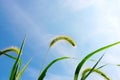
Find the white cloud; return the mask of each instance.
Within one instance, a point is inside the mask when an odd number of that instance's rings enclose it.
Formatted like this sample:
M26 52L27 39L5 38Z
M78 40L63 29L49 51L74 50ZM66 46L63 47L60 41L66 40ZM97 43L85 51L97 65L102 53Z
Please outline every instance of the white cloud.
M37 80L38 77L40 73L40 71L32 67L28 67L26 71L28 75L31 79L32 80Z
M70 76L66 76L65 74L65 76L61 75L63 76L54 74L49 74L47 78L44 80L72 80L74 79Z
M100 1L92 0L60 0L60 5L61 5L65 8L77 12L75 11L85 10L83 9L87 8L93 4L96 9L96 14L99 17L95 18L97 20L97 24L101 26L97 27L99 28L93 29L95 31L92 33L91 33L90 37L92 37L94 33L94 37L98 36L99 33L102 33L104 36L104 33L106 33L110 35L111 38L111 34L113 34L118 38L120 38L119 33L120 35L120 22L119 24L120 19L120 15L116 15L116 12L118 12L120 6L117 4L118 6L114 5L116 4L112 5L111 3L114 3L107 0L98 0ZM10 4L5 2L5 4L7 4L10 6L4 5L11 14L14 19L13 22L18 23L20 23L24 25L29 27L24 27L25 30L27 30L32 33L32 35L36 40L37 38L36 43L40 42L45 45L49 43L45 41L47 40L45 39L49 40L51 36L54 36L50 34L49 34L42 29L42 27L39 27L25 11L19 6L15 4ZM65 56L78 57L79 55L76 49L74 48L66 47L62 45L57 45L59 46L55 46L54 50L59 53L53 53L53 55L58 56ZM46 80L71 80L74 78L67 76L60 76L55 74L51 74ZM68 68L69 65L71 67L65 71L67 71L67 73L73 72L74 69L77 62L72 61L67 63L69 64L67 66L66 63L63 63L61 64L67 68ZM107 58L106 56L105 61L109 61L111 63L118 63L119 59L118 56L112 55L107 55ZM40 73L36 70L31 68L28 69L28 73L31 77L36 77L37 73L38 74ZM40 36L44 36L44 35L47 37L44 37L40 38ZM115 0L118 2L119 4L119 0ZM29 74L29 73L33 73L31 74ZM79 38L79 33L78 36ZM89 39L88 40L90 43ZM17 17L16 15L17 13ZM107 23L107 27L106 25ZM39 39L38 37L39 36Z
M110 0L112 1L106 0L98 0L100 1L96 1L95 5L94 3L95 11L96 22L95 25L96 23L98 27L101 31L100 32L104 34L105 33L109 35L107 36L113 35L115 35L110 37L117 39L118 41L120 38L119 33L120 35L120 21L119 23L120 19L120 16L119 11L120 13L119 8L120 10L120 5L118 5L120 2L119 0Z
M104 61L108 63L113 64L115 65L120 63L119 61L120 61L119 57L120 57L120 56L116 55L118 54L106 54L104 58Z
M42 46L44 47L49 44L47 43L50 41L48 41L51 36L44 28L43 24L40 22L39 24L35 22L35 21L31 15L29 14L31 13L29 13L18 4L17 3L16 1L10 0L6 3L7 2L3 0L1 3L3 8L7 13L8 15L9 13L9 17L8 18L10 19L8 19L11 24L15 24L14 25L13 27L11 26L13 28L16 30L14 31L18 33L14 35L17 36L23 34L25 35L26 33L28 37L31 42L32 43L33 43L37 46ZM47 40L44 39L48 38L47 39ZM40 44L37 43L39 42ZM31 47L30 45L29 47ZM14 27L15 26L17 27Z
M95 4L93 3L97 0L60 0L59 2L63 7L68 9L69 10L75 11L79 11L84 9L87 8L93 4Z

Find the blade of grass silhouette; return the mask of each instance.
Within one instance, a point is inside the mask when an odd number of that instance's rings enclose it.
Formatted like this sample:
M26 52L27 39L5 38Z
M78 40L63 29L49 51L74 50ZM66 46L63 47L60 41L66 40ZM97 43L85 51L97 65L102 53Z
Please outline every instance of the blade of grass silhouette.
M98 67L97 69L100 69L110 64L107 63L103 65ZM98 62L96 60L92 59L90 59L90 61L94 62ZM101 63L103 63L102 61Z
M17 58L8 54L4 53L6 54L3 54L10 58L16 60ZM20 58L19 61L20 67L22 64L22 62Z
M15 75L17 74L15 68L16 70L17 65L19 68L19 62L20 56L22 52L24 45L26 37L25 35L25 38L24 38L22 43L20 49L18 56L14 64L11 72L9 80L10 79L11 80L15 80L14 76L17 77ZM17 69L18 69L18 68L17 67ZM18 71L17 70L17 72L18 72Z
M18 55L20 50L18 49L20 48L14 47L10 47L5 49L1 51L0 52L0 56L3 55L5 55L10 58L16 60L17 58L6 53L13 52L14 52ZM20 60L19 61L19 62L22 66L22 61Z
M18 71L18 64L17 64L14 70L15 70L15 75L13 75L13 80L16 80L16 76Z
M105 64L101 66L96 69L100 69L108 65L109 64Z
M70 37L64 35L60 35L60 36L55 37L50 43L49 47L46 53L42 63L41 70L40 72L42 72L42 70L46 61L47 57L48 57L48 53L51 47L57 42L61 40L65 40L66 41L74 47L76 46L75 41L74 43L74 39L73 41Z
M100 69L108 65L120 66L120 64L117 64L107 63L97 68L98 69ZM91 60L90 61L95 62L97 61L93 59L89 59ZM100 63L104 63L106 62L102 62Z
M107 49L114 46L118 44L120 44L120 40L119 42L116 42L112 44L105 46L94 51L90 53L83 59L82 60L78 65L75 71L74 78L74 80L78 80L78 78L79 72L80 72L82 67L87 60L91 57L97 53Z
M6 54L3 54L10 58L16 60L17 58L8 54L4 53Z
M69 37L65 35L61 35L56 37L51 41L50 46L51 47L57 42L61 40L64 40L71 44L74 48L76 45L74 41L75 40L73 40Z
M95 69L91 72L94 72L100 75L107 80L110 80L110 78L103 72L98 69ZM84 76L93 68L88 68L86 69L82 72L82 76Z
M96 67L103 57L105 55L103 54L100 58L92 68L88 73L88 74L84 76L86 77L82 77L81 80L85 80L92 72Z
M1 51L0 52L0 56L3 54L10 52L14 52L18 54L19 54L19 50L20 52L19 48L15 47L10 47L5 49Z
M40 75L42 71L47 59L49 50L50 50L50 46L47 51L43 60L42 65L40 71Z
M50 63L47 65L47 66L42 72L38 78L38 80L43 80L46 75L47 72L50 67L55 63L61 60L68 59L71 57L60 57L62 58L58 58L54 60Z
M20 80L20 78L30 63L32 59L33 58L31 58L22 69L17 75L16 78L16 80Z

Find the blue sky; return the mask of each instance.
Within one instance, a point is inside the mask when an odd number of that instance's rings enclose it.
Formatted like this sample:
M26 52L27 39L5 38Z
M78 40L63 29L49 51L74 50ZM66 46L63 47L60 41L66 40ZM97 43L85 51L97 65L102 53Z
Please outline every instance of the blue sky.
M118 0L63 0L0 0L0 49L3 49L10 46L20 46L21 43L25 35L26 34L27 34L27 38L23 52L22 56L23 64L23 65L32 57L32 61L26 71L22 77L22 80L37 80L37 76L38 76L40 71L41 65L43 58L51 40L56 36L59 35L67 35L71 37L75 40L77 44L76 48L71 47L70 45L64 42L57 43L54 47L52 47L49 53L49 56L46 64L53 60L53 59L64 56L68 56L75 57L81 59L86 55L92 51L108 44L113 43L117 41L120 41L120 9L120 1ZM47 72L46 80L73 80L73 77L76 66L78 64L79 60L68 60L64 61L61 61L57 63L49 69L48 74ZM119 50L120 45L116 46L103 52L93 57L93 59L97 59L101 54L106 53L103 60L101 61L112 64L112 67L111 65L103 69L102 70L110 76L112 80L116 80L120 79L120 68L113 65L120 63L119 61L120 53L120 48ZM11 64L15 61L10 59L5 56L1 56L0 61L0 70L0 80L8 80L10 71L11 71L12 66ZM88 79L89 80L94 80L97 78L100 80L105 80L93 73ZM86 64L85 64L84 68L90 66L95 63L90 62ZM95 75L96 75L95 77L91 77Z

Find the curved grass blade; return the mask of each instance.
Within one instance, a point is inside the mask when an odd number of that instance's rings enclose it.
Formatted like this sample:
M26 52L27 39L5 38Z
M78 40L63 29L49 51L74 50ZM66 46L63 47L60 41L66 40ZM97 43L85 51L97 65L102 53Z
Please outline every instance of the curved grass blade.
M10 47L5 49L1 51L0 50L0 55L10 52L14 52L18 54L19 54L19 50L20 52L19 48L15 47Z
M40 73L42 72L43 68L48 56L48 54L50 47L49 47L46 53L41 66Z
M96 67L103 57L105 55L102 55L98 61L96 63L91 69L88 73L88 74L85 75L85 77L82 77L81 80L85 80L92 72Z
M17 58L8 54L4 53L6 54L3 54L10 58L16 60Z
M20 80L20 78L30 63L32 59L30 59L22 69L17 75L16 78L16 80Z
M74 80L78 80L78 78L79 72L80 72L82 67L87 60L91 57L97 53L107 49L114 46L118 44L120 44L120 40L119 42L116 42L112 44L105 46L94 51L87 55L78 65L75 71L74 78Z
M22 52L24 45L26 37L26 35L21 45L19 53L17 58L13 66L10 76L10 80L17 80L13 77L15 76L16 77L18 70L18 69L17 67L17 73L16 71L16 70L15 70L18 65L19 68L19 62L20 56Z
M60 57L62 58L58 58L54 60L50 63L47 65L47 66L42 72L38 78L38 80L43 80L46 75L46 74L48 70L54 63L64 59L68 59L70 57Z
M17 58L8 54L4 53L6 54L3 54L10 58L16 60ZM22 62L20 58L19 61L20 67L22 64Z
M104 73L98 69L95 69L91 72L96 72L97 73L107 80L110 80L110 78ZM82 73L82 77L83 77L90 71L91 71L92 68L89 68L85 69Z
M70 37L63 35L59 36L58 36L51 41L50 46L51 47L57 42L61 40L64 40L70 43L73 47L76 46L75 41L74 43L74 39L73 41Z
M105 64L101 66L96 69L100 69L108 65L109 64Z
M107 63L103 65L98 67L97 69L100 69L110 64L111 63ZM94 62L98 62L96 60L92 59L90 59L90 61Z
M16 60L17 58L6 53L12 52L16 52L14 53L19 54L20 49L16 47L10 47L5 49L1 51L0 50L0 55L5 55L10 58ZM19 61L20 65L22 65L22 61L20 59Z
M45 55L44 59L42 63L41 71L39 72L41 72L43 68L45 63L48 56L49 49L57 42L61 40L64 40L71 44L74 48L76 45L75 41L70 38L70 37L63 35L59 36L58 36L53 39L50 43L49 47Z

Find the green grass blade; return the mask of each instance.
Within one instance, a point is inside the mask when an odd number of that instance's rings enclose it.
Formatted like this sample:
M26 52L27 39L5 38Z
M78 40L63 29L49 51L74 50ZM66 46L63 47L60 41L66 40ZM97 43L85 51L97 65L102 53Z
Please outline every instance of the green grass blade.
M42 72L38 78L38 80L43 80L46 75L46 74L48 70L54 63L64 59L68 59L70 57L60 57L62 58L58 58L54 60L50 63L48 65Z
M15 80L14 77L17 73L16 74L16 70L15 70L17 66L19 67L18 64L19 66L19 61L21 53L22 53L22 49L23 49L26 37L25 37L21 45L19 53L17 58L13 66L10 76L10 80ZM18 69L17 67L17 71L18 73Z
M120 64L117 64L115 65L120 67Z
M32 59L30 59L22 69L17 75L16 78L16 80L20 80L20 78L30 63Z
M79 72L80 72L82 67L87 60L94 55L99 52L105 50L118 44L120 44L120 42L116 42L116 43L111 44L98 49L92 52L85 57L78 65L75 71L74 78L74 80L78 80L78 78Z
M0 50L0 55L2 55L9 52L14 52L18 54L19 54L19 50L20 52L19 48L15 47L10 47L5 49L1 51Z
M100 58L92 68L88 73L88 74L84 76L86 77L82 77L81 80L85 80L92 72L96 67L103 57L104 56L103 54Z
M40 72L42 71L45 63L48 56L48 53L51 47L57 42L61 40L64 40L71 44L73 47L76 46L75 41L73 40L69 37L64 35L60 35L60 36L55 37L50 43L49 47L46 53L42 63L41 71Z
M17 66L18 68L18 63L17 62L19 57L18 56L14 64L11 72L10 77L9 79L12 80L17 80L15 79L18 71L18 70ZM17 69L17 70L16 71L16 69Z
M6 54L3 54L10 58L16 60L17 58L8 54L4 53Z
M15 75L13 75L13 80L16 80L16 76L18 72L18 66L17 64L14 70L15 70Z
M14 53L19 54L20 49L16 47L10 47L5 49L1 51L0 50L0 55L5 55L10 58L16 60L17 58L6 53L12 52L16 52ZM20 61L19 59L19 63L22 65L21 59Z
M103 72L98 69L95 69L91 72L94 72L100 75L107 80L110 80L110 78ZM88 68L86 69L82 72L82 76L84 76L90 71L91 71L92 68Z
M40 73L42 72L43 68L48 56L48 54L50 47L49 47L46 53L41 66Z
M120 64L117 64L117 66L120 66Z
M70 37L63 35L64 36L60 35L62 36L58 36L51 41L50 46L51 47L57 42L61 40L64 40L68 42L73 46L76 46L75 41L74 43L74 39L73 41Z
M100 69L108 65L109 64L105 64L101 66L96 69Z
M17 58L8 54L4 53L6 54L3 54L10 58L16 60ZM19 64L22 65L22 62L20 58L19 60Z
M111 63L107 63L103 65L98 67L97 69L100 69L110 64ZM96 60L92 59L90 59L90 61L94 62L98 62ZM102 63L103 63L103 62L102 61Z

